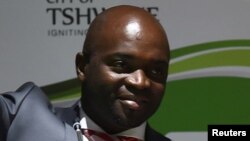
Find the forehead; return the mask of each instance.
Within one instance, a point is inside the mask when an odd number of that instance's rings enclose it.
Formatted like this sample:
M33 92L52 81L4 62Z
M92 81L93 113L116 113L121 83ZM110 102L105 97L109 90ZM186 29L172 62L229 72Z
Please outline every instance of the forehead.
M112 56L113 57L125 57L131 59L135 59L148 62L161 62L168 63L169 58L168 53L169 55L167 45L159 43L146 42L146 41L129 40L125 41L123 40L116 44L110 44L110 46L103 46L102 48L95 52L96 56L99 56L100 58L104 58Z

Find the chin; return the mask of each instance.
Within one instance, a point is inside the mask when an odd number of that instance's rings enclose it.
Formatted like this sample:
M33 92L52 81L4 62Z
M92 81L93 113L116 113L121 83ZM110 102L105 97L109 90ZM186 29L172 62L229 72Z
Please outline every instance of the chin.
M141 125L144 121L138 120L139 119L143 119L138 117L127 115L123 113L124 114L115 114L114 118L115 118L114 120L117 126L118 126L124 130L125 130L136 127Z
M113 119L113 123L116 124L117 127L123 130L125 130L136 127L142 124L147 118L148 113L142 109L141 110L143 111L138 111L132 110L128 108L123 105L118 101L116 101L113 105L111 109L111 114Z

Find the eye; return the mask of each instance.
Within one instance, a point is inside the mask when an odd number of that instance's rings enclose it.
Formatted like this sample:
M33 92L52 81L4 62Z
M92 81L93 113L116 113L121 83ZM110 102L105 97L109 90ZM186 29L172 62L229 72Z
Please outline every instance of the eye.
M113 63L113 67L121 68L125 68L126 67L126 63L125 62L121 60L118 60Z
M157 81L163 81L167 75L167 70L165 68L161 67L154 67L149 70L149 74L151 77L151 78L156 80Z
M129 69L128 64L126 61L122 60L115 60L111 65L112 70L119 73L123 73L128 72Z
M154 75L163 75L164 73L163 69L155 68L151 70L151 73Z

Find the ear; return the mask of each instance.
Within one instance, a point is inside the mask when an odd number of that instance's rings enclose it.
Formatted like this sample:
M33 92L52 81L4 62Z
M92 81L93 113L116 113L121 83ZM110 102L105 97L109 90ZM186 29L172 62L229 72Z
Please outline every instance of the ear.
M76 54L75 64L76 66L76 70L77 76L80 81L84 81L85 79L85 68L87 63L85 62L87 62L86 58L83 53L80 52Z

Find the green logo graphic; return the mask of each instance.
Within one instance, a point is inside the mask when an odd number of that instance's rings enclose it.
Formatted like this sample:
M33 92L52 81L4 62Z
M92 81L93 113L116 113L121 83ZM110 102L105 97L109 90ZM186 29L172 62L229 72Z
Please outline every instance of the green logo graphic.
M228 41L224 41L212 42L185 47L172 51L172 54L166 93L165 97L159 110L155 116L151 118L150 122L162 133L166 133L174 131L207 131L207 124L250 124L250 101L250 40L230 40Z

